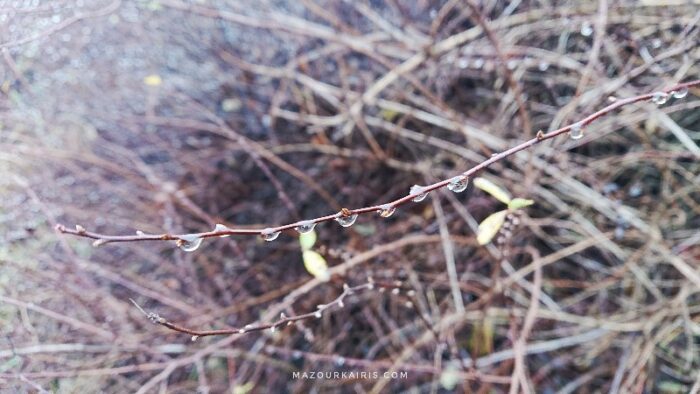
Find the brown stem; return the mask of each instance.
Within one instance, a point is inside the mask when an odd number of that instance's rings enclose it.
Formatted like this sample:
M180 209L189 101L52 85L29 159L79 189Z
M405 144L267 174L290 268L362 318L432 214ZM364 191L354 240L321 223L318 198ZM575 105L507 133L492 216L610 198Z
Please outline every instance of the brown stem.
M148 234L140 233L133 235L108 235L88 231L78 224L75 229L69 228L61 224L56 225L55 229L62 233L94 239L97 246L107 243L118 242L151 241L187 241L193 238L207 238L234 235L260 235L264 232L274 232L291 230L302 224L327 222L342 216L376 213L381 209L387 207L399 207L408 203L414 198L421 194L433 191L447 186L453 177L423 187L421 191L405 196L385 204L376 205L354 209L343 208L341 212L311 219L264 229L244 228L230 228L205 232L185 234ZM700 85L700 80L695 80L677 85L658 91L618 100L586 117L574 123L546 133L540 132L533 138L502 152L493 155L486 160L466 171L455 175L471 177L489 166L506 158L516 153L527 149L541 142L569 132L575 124L583 127L621 107L642 101L651 100L657 92L667 93Z
M242 334L270 329L274 330L293 324L298 321L315 318L320 318L324 312L328 311L335 307L344 308L344 299L348 296L363 290L367 290L378 289L382 291L389 289L395 292L399 292L403 288L402 282L398 281L393 283L383 282L375 282L370 278L367 283L352 287L345 285L342 293L334 300L327 304L319 305L316 311L294 316L288 316L281 314L279 319L271 323L254 325L250 324L240 328L232 328L213 330L200 330L187 328L171 322L155 313L146 311L137 303L132 299L129 300L150 320L154 323L165 327L171 330L186 334L191 335L193 341L200 337L211 336L217 336L237 334Z

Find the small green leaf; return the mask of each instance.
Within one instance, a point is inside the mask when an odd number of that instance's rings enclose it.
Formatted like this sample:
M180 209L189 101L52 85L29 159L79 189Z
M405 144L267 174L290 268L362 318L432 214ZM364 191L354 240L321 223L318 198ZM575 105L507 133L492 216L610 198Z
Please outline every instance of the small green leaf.
M481 177L476 177L473 182L474 186L492 195L493 197L506 204L510 204L511 198L507 192L492 182L486 179Z
M235 385L233 389L233 394L248 394L254 387L254 383L252 382L248 382L242 385Z
M383 109L380 113L382 118L386 120L387 121L392 122L399 114L399 112L393 110L387 109Z
M512 210L514 210L526 207L531 205L534 204L534 201L529 199L517 198L513 198L508 204L508 208Z
M330 275L326 261L323 256L318 253L314 251L309 250L305 250L302 255L305 267L308 272L315 277L320 280L324 282L328 281L330 279Z
M480 245L484 245L490 242L493 237L497 234L504 222L508 211L504 210L492 214L485 219L480 223L478 227L477 240Z
M492 353L494 344L494 322L492 318L487 317L483 320L474 322L473 329L468 342L470 353L476 356L484 356Z
M310 250L313 246L317 239L317 235L316 233L313 229L312 231L302 234L299 236L299 240L301 247L302 251Z
M687 390L689 387L683 384L672 381L666 380L658 383L658 389L660 393L669 394L677 394L691 392Z
M159 75L155 74L152 74L145 77L144 78L144 83L149 86L158 86L162 84L162 79Z
M456 365L450 364L443 370L441 374L439 379L441 386L447 390L452 391L462 380L458 367Z

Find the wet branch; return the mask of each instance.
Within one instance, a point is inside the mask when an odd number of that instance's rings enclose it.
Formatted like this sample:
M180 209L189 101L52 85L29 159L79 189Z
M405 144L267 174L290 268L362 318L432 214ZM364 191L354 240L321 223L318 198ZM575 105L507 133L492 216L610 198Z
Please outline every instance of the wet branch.
M200 330L187 328L171 322L157 314L153 312L148 312L141 307L134 299L129 299L135 306L142 313L152 322L174 331L190 335L192 336L192 341L196 341L199 337L212 336L219 336L237 334L243 334L260 331L269 330L273 332L278 329L293 325L298 321L310 319L317 319L322 317L324 313L337 309L345 308L345 298L349 296L364 290L371 290L376 289L382 292L389 290L395 295L406 289L401 281L391 282L376 282L370 277L367 283L351 287L346 284L343 287L343 292L335 299L328 303L318 305L316 311L290 317L281 312L279 319L271 323L261 324L249 324L239 328L233 328L213 330ZM408 289L407 295L412 300L415 296L415 292ZM404 304L408 307L413 307L414 303L412 301L408 301Z
M235 235L259 235L268 240L274 239L279 232L295 229L312 227L319 223L335 220L348 222L352 223L357 216L372 213L378 213L382 216L389 216L394 209L406 204L427 193L447 186L453 182L468 179L491 165L504 159L516 153L527 149L543 141L554 138L571 131L578 134L589 124L621 107L643 101L653 101L659 104L664 103L671 96L684 96L689 88L700 85L700 80L695 80L670 87L662 90L624 99L618 99L611 104L576 122L549 132L538 131L535 137L505 151L493 155L486 160L468 170L448 179L414 189L408 195L382 205L376 205L354 209L343 208L340 212L316 218L278 226L261 229L257 228L231 228L218 224L214 230L205 232L182 234L147 234L139 231L134 235L111 235L92 232L79 225L70 228L58 223L54 228L61 233L94 239L94 245L98 246L108 243L146 241L176 241L181 246L195 242L200 242L203 238L220 237Z

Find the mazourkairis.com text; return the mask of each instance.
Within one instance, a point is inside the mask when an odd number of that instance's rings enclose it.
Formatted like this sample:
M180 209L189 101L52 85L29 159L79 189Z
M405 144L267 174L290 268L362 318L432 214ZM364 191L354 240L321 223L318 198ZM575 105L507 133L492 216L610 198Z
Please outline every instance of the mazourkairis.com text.
M386 379L408 379L408 372L404 371L386 372L381 373L376 371L326 371L328 372L320 371L312 371L310 372L293 372L292 377L294 379L329 379L327 380L336 379L379 379L380 377Z

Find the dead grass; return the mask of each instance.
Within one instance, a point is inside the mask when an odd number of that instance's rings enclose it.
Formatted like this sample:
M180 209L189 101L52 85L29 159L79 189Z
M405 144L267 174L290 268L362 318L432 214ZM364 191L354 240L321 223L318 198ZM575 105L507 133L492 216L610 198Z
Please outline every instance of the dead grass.
M521 153L481 174L515 195L535 200L503 247L476 245L476 224L503 205L471 185L464 194L435 193L386 219L361 217L352 228L319 224L317 249L327 258L334 276L328 284L314 279L304 269L296 237L291 232L268 244L252 236L210 240L195 253L184 253L169 243L126 243L93 248L87 240L56 235L52 227L58 221L108 233L205 231L218 224L255 227L283 223L391 200L406 194L411 186L446 178L534 135L573 122L607 104L611 97L625 98L699 77L698 10L691 5L567 2L550 5L528 2L483 2L478 5L492 34L490 39L465 2L262 2L161 2L90 2L82 7L62 0L13 10L1 5L3 59L0 110L0 323L0 387L19 392L146 392L349 391L492 392L689 392L697 389L699 313L697 271L700 258L700 124L698 90L664 105L636 104L587 127L582 140L560 138ZM282 330L195 340L149 323L128 298L178 324L204 329L236 327L307 313L339 297L345 284L360 285L371 276L377 281L401 281L402 292L362 291L344 301L344 307ZM379 372L378 378L294 379L294 372ZM382 379L384 371L407 372L406 378Z

